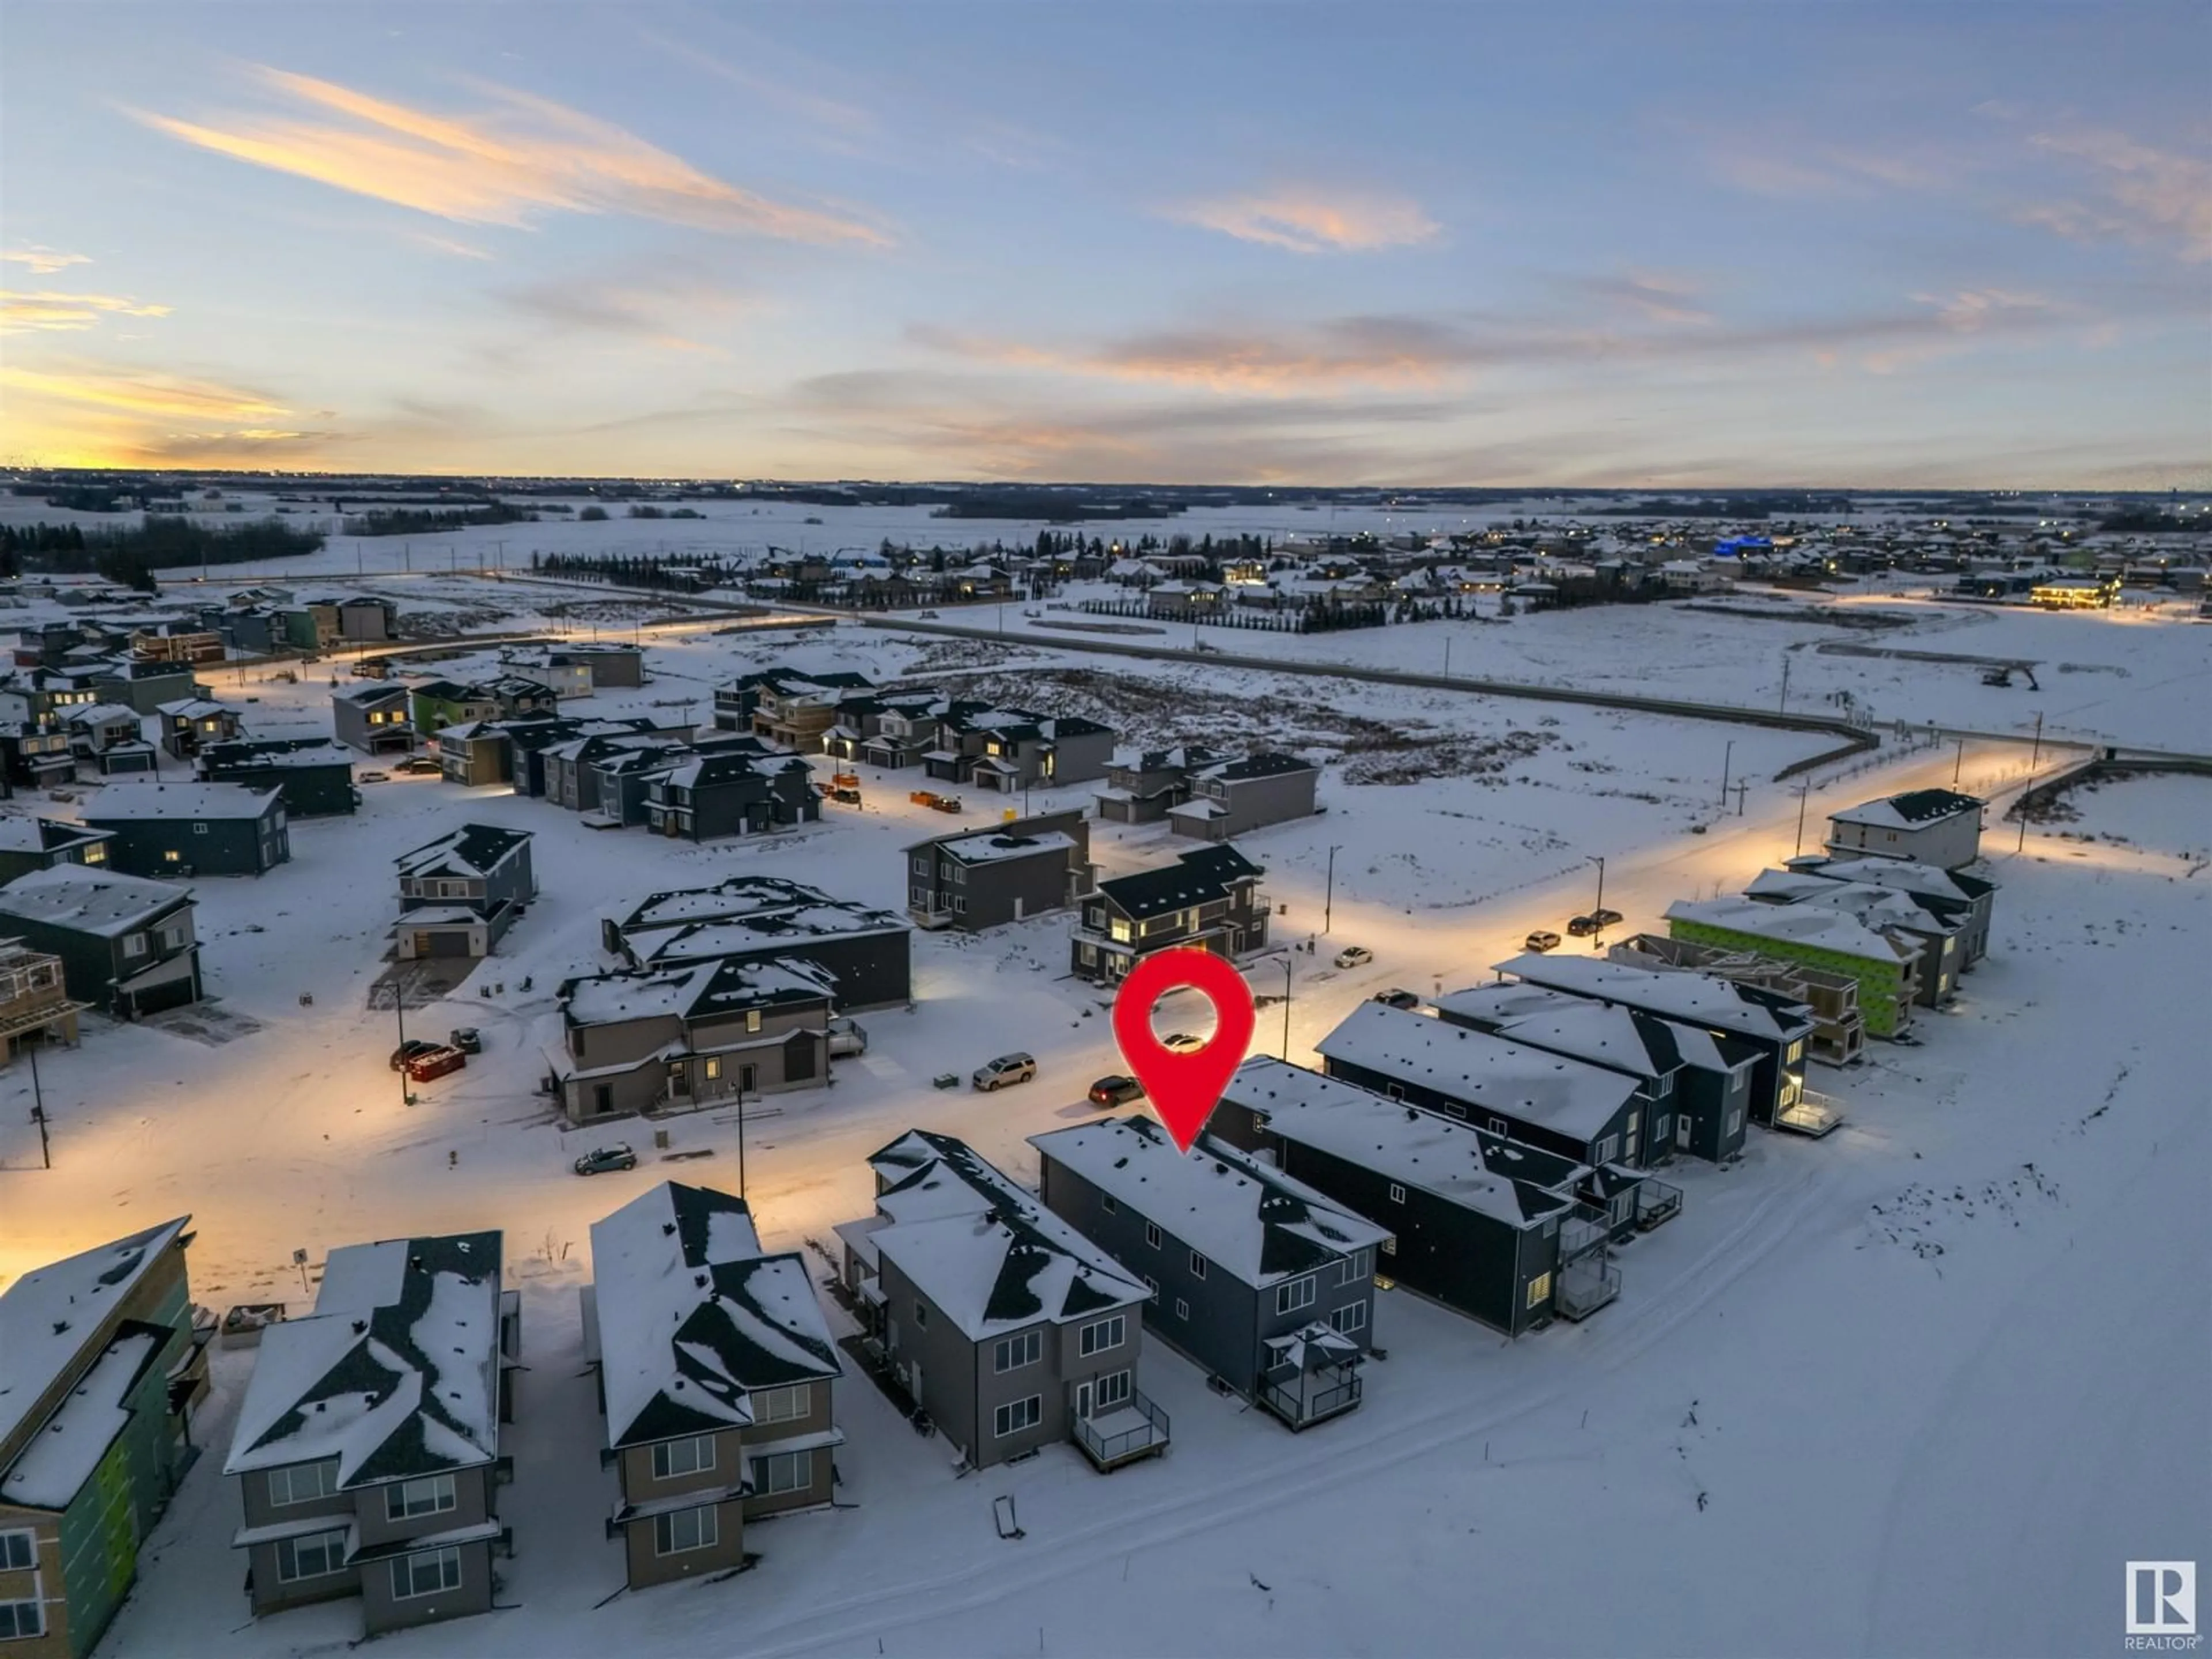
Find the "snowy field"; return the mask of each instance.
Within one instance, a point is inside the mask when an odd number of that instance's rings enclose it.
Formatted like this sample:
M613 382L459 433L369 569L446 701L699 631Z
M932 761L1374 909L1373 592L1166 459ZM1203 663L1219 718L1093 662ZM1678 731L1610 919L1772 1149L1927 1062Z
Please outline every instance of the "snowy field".
M195 882L215 1022L88 1023L82 1048L41 1061L57 1167L40 1170L26 1067L0 1073L0 1276L189 1210L195 1296L210 1305L301 1297L290 1252L419 1231L501 1226L525 1307L505 1613L385 1638L394 1655L1547 1652L2077 1654L2117 1638L2122 1561L2189 1557L2209 1536L2205 1111L2202 1032L2157 987L2193 985L2207 931L2212 781L2158 778L2076 793L2070 821L1988 838L2001 892L1992 952L1955 1008L1850 1073L1816 1073L1852 1122L1818 1144L1759 1135L1732 1170L1678 1167L1685 1214L1626 1250L1622 1298L1591 1321L1512 1343L1402 1293L1384 1297L1363 1408L1302 1437L1209 1392L1188 1363L1155 1346L1139 1382L1174 1418L1171 1454L1102 1479L1069 1447L961 1481L864 1379L840 1388L844 1510L749 1528L757 1572L601 1601L623 1582L576 1311L592 1222L663 1177L735 1187L738 1129L729 1113L672 1120L670 1152L706 1156L583 1182L567 1165L592 1139L651 1140L648 1125L567 1135L536 1093L562 977L597 968L599 915L647 893L757 868L896 908L905 843L959 823L907 805L915 775L865 774L868 803L796 833L704 848L586 827L550 804L419 780L368 785L355 818L295 823L292 862L263 879ZM596 713L705 711L714 683L772 662L916 675L1042 707L1113 714L1125 738L1282 741L1327 756L1322 817L1250 836L1285 944L1316 932L1374 951L1373 966L1339 974L1324 951L1254 963L1255 989L1292 1000L1261 1008L1255 1048L1298 1060L1354 1005L1388 986L1449 989L1591 903L1601 856L1607 904L1644 928L1674 899L1732 890L1793 850L1801 802L1773 772L1826 744L1814 737L1359 684L1085 657L1037 630L1002 645L905 637L849 625L797 646L701 622L646 632L653 684L575 706ZM1411 667L1455 629L1453 669L1759 701L1790 651L1792 707L1856 674L1892 675L1881 715L2009 730L2038 707L2136 743L2206 748L2212 632L2180 624L1918 607L1911 629L1832 631L1850 642L2040 658L2046 703L1948 665L1819 654L1825 627L1654 607L1224 644ZM1082 1091L1116 1063L1097 994L1066 977L1066 918L1044 917L978 939L915 936L916 1009L863 1016L874 1041L825 1091L780 1096L746 1116L749 1190L770 1248L805 1248L872 1203L864 1155L914 1124L951 1131L1030 1180L1029 1133L1090 1117ZM392 1016L364 1006L395 911L390 860L469 819L531 829L543 898L454 999L408 1017L411 1036L480 1026L487 1053L403 1104ZM246 1623L234 1487L217 1470L252 1357L218 1351L202 1461L142 1557L142 1582L102 1650L125 1656L279 1655L336 1649L358 1632L349 1601ZM415 579L387 590L469 626L622 631L665 606L476 578ZM1808 842L1826 811L1899 787L2017 785L2027 757L2013 745L1971 742L1814 781ZM328 687L222 671L209 679L270 736L326 732ZM1018 1046L1039 1056L1039 1082L1007 1095L934 1091L927 1079ZM1095 825L1094 853L1112 874L1170 854L1160 828ZM1028 1537L998 1540L990 1501L1012 1492ZM1753 781L1741 817L1717 799L1723 764ZM1037 807L1087 800L1081 786L1032 798ZM1443 776L1369 783L1426 763Z

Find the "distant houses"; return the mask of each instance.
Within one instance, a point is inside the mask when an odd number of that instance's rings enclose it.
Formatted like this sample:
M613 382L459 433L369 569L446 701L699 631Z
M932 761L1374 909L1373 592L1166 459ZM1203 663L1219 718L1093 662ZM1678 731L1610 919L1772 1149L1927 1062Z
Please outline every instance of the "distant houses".
M214 782L117 784L103 788L84 810L87 826L112 833L108 863L125 874L173 878L263 874L290 859L288 818L281 790Z
M1090 860L1088 825L1079 809L1009 820L988 830L957 831L904 848L908 915L923 928L977 932L1083 903L1093 890L1094 867Z

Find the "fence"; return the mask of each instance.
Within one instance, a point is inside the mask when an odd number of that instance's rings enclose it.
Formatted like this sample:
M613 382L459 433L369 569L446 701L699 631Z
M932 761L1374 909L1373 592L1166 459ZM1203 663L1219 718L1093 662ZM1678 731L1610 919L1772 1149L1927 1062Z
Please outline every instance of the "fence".
M1249 630L1308 634L1385 626L1389 620L1387 607L1380 604L1355 605L1314 605L1286 611L1257 612L1233 606L1218 611L1165 609L1142 599L1126 600L1091 599L1079 602L1077 608L1088 613Z

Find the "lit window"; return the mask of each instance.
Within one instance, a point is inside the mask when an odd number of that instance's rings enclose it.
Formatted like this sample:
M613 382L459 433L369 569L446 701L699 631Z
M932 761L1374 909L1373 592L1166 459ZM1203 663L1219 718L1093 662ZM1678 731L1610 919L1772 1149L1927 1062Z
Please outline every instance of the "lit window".
M1549 1299L1552 1292L1552 1275L1548 1272L1533 1278L1529 1283L1527 1296L1527 1306L1533 1310Z

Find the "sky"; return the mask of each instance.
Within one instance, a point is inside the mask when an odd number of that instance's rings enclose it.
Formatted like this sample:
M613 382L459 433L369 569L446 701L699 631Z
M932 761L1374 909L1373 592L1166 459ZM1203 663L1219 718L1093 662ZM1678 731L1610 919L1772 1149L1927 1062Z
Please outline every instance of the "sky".
M1422 4L913 0L898 5L82 3L7 0L0 39L0 463L558 475L1425 485L2206 488L2212 481L2212 4L1856 3Z

